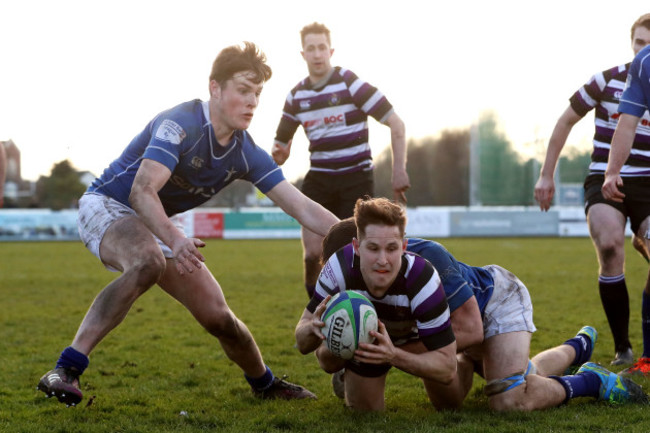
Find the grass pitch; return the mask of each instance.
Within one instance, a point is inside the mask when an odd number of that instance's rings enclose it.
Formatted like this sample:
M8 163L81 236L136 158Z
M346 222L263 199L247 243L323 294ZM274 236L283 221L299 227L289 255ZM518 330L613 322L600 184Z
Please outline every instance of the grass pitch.
M80 243L0 243L0 354L3 368L0 383L0 432L190 432L209 431L232 432L440 432L555 432L649 432L648 407L633 406L614 407L588 399L572 401L569 405L539 412L499 414L490 412L482 392L484 381L475 375L474 387L462 411L441 413L432 410L420 381L394 369L387 380L386 412L375 414L352 413L331 393L329 376L320 371L313 355L303 356L294 348L293 329L307 302L302 283L301 249L299 240L261 241L211 241L203 251L208 265L221 284L231 308L250 328L275 375L289 374L289 380L305 385L319 396L319 401L265 402L253 398L240 370L226 358L216 340L205 332L182 306L156 287L140 298L124 321L92 353L90 367L82 377L83 401L77 408L68 408L34 390L39 377L52 368L61 350L68 345L94 296L117 275L105 270ZM600 333L593 360L608 365L613 355L613 343L598 295L596 258L589 238L494 238L490 239L442 239L443 244L460 260L473 265L500 264L518 275L531 291L538 331L532 338L532 354L562 342L587 323L597 328ZM641 350L640 303L648 266L628 245L626 273L631 302L630 334L638 356ZM647 391L649 383L640 382Z

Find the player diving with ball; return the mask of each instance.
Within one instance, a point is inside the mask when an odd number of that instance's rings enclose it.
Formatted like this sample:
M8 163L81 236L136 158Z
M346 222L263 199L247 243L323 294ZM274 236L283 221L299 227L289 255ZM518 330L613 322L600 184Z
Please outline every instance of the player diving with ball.
M383 410L385 406L384 391L388 371L394 367L422 379L428 395L435 385L442 386L451 382L456 373L456 344L450 321L450 313L438 273L431 264L421 257L406 251L404 235L406 216L402 208L386 199L360 200L355 203L354 216L359 228L358 238L331 258L322 269L313 295L296 327L297 348L304 354L315 352L322 369L332 374L345 367L346 405L358 410ZM375 344L360 343L353 359L347 361L332 354L325 345L322 330L325 324L320 319L331 296L346 290L354 290L364 295L374 304L379 319L378 332L371 331Z
M407 251L418 255L430 262L439 273L450 311L450 322L456 339L457 355L457 369L450 383L431 383L427 388L429 398L436 409L455 409L460 407L472 386L474 372L484 377L487 383L484 389L493 410L533 410L556 406L576 397L589 396L612 403L646 402L647 398L639 386L633 382L608 371L597 364L589 362L597 337L596 329L588 326L582 328L577 335L560 345L544 351L529 360L530 339L535 329L532 319L532 303L526 287L514 274L496 265L481 267L470 266L458 261L439 243L422 239L410 238L403 242ZM349 242L362 233L352 217L334 225L323 241L323 258L329 257L328 264L341 259L350 248ZM336 395L347 398L350 373L345 369L335 373L332 377ZM313 327L320 326L315 320Z

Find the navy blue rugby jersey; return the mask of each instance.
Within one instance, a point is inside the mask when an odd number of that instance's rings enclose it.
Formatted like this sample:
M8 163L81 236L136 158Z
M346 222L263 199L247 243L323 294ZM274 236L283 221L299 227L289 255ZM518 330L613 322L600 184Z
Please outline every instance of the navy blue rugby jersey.
M471 266L456 260L451 253L438 242L416 238L408 238L407 250L415 253L421 256L431 263L437 270L440 276L450 309L453 312L473 296L475 295L482 317L486 306L493 293L494 283L492 276L484 267Z
M173 215L199 206L235 180L243 179L251 182L264 194L285 179L280 168L265 151L256 145L247 131L236 130L232 139L225 147L217 142L210 120L208 103L195 99L164 111L151 120L141 133L136 136L117 159L93 182L87 191L104 194L131 208L128 199L135 175L143 159L151 159L168 167L172 173L169 180L158 193L167 215Z

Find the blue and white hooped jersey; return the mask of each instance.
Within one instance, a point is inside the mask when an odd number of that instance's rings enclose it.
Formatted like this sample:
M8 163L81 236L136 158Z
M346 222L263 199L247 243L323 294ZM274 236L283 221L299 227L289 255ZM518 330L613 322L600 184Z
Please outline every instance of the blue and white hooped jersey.
M449 309L439 275L430 263L418 255L407 252L402 255L401 267L394 282L382 298L376 298L371 295L361 275L359 258L354 252L352 244L348 244L330 257L320 273L314 294L307 307L308 311L313 313L318 305L328 296L347 290L353 290L364 295L373 303L379 318L384 324L394 344L399 345L418 338L429 350L435 350L452 343L455 339L451 326Z
M439 274L445 291L451 313L473 296L476 297L482 317L486 306L491 298L494 287L494 280L490 273L483 267L474 267L458 261L439 243L434 241L416 238L408 238L407 250L415 253L426 259L435 267Z
M143 159L150 159L165 165L172 172L169 180L158 193L167 215L173 215L199 206L235 180L242 179L249 181L264 194L285 179L283 173L267 152L256 145L247 131L236 130L232 139L225 147L217 142L210 120L208 103L196 99L181 104L157 115L131 142L119 157L93 182L88 191L104 194L130 207L128 199L135 175Z

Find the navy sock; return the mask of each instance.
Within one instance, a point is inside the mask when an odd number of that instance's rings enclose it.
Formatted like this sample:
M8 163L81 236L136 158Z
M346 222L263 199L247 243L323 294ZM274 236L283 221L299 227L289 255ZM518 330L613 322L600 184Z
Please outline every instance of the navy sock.
M643 347L643 353L642 357L646 358L650 357L650 295L644 291L642 298L642 325Z
M67 348L63 350L56 365L56 368L63 367L63 368L74 369L79 372L79 375L83 373L89 364L89 360L87 356L71 347L67 347Z
M245 374L244 376L252 388L259 391L262 391L268 388L272 385L274 379L274 375L268 366L266 366L266 371L261 377L257 378L252 378Z
M579 374L559 377L560 376L548 376L551 378L559 382L564 388L566 392L566 396L564 403L573 398L587 396L598 397L601 383L600 379L596 373L590 371L586 371Z
M580 334L568 340L563 343L564 345L568 345L574 348L576 355L571 365L581 365L588 361L590 357L592 344L593 344L590 338L586 335Z
M315 291L315 285L311 285L305 284L305 288L308 296L310 300L312 298Z
M620 352L631 348L628 331L629 323L629 298L624 273L618 276L610 277L599 275L599 291L603 307L614 339L615 351Z

